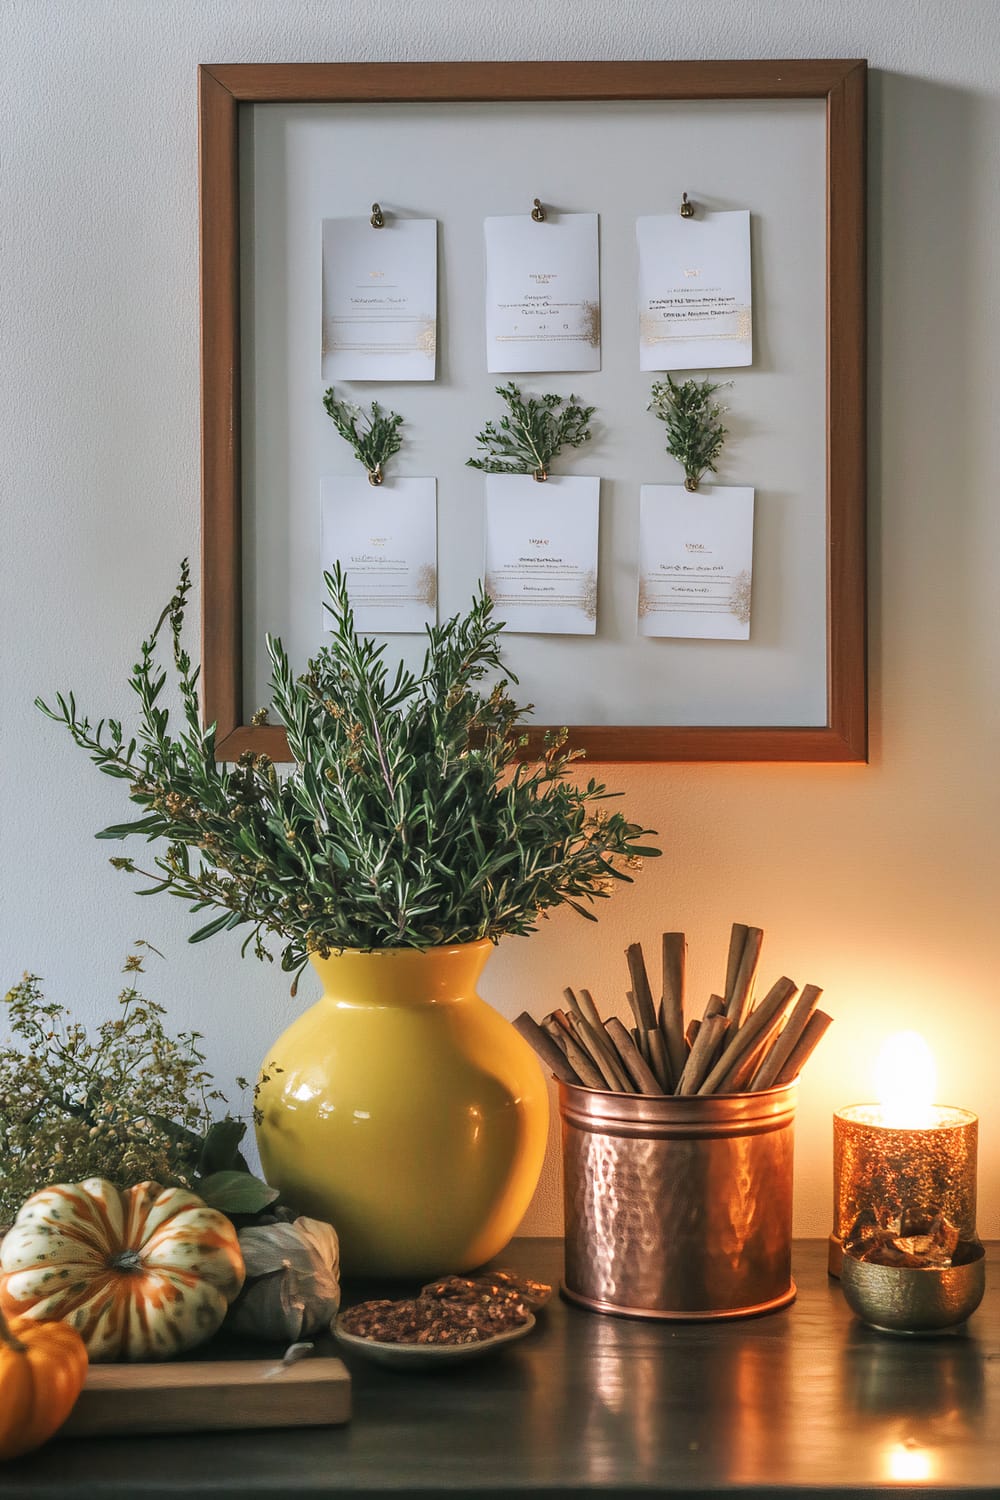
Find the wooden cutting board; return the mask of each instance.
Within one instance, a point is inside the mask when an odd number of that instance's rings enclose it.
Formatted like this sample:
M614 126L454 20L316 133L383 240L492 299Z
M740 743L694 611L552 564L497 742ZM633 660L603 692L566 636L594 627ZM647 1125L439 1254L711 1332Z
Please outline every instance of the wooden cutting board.
M119 1434L148 1434L232 1429L332 1425L347 1422L351 1413L351 1379L340 1358L316 1356L285 1365L279 1359L92 1365L78 1401L59 1435L68 1437Z

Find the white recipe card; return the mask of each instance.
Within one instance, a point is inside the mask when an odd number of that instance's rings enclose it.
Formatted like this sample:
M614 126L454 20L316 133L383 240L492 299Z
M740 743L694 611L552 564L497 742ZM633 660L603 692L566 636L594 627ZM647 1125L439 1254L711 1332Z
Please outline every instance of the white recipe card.
M514 633L595 634L596 626L600 479L595 477L551 476L543 482L521 475L486 475L486 537L485 586L507 631Z
M437 221L429 219L391 218L382 228L374 229L367 218L323 219L323 304L322 377L326 380L428 381L435 379L437 323Z
M381 486L372 486L364 474L325 477L321 481L322 519L322 569L329 572L338 561L346 576L348 594L358 631L363 634L423 632L425 626L437 623L437 555L436 480L432 478L386 478Z
M754 494L753 488L706 486L691 494L681 485L643 485L640 494L638 633L643 636L748 640L750 632Z
M640 217L636 222L639 263L639 345L641 370L666 371L744 366L752 363L752 332L750 214L744 211L708 212L686 219L677 214Z
M544 222L535 222L528 213L485 219L487 370L493 372L593 371L601 368L598 221L597 213L562 214L550 210Z

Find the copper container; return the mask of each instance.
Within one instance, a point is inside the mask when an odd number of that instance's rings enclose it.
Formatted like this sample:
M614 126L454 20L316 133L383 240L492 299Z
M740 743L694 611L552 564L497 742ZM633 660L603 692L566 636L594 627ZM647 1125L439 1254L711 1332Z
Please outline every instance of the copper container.
M559 1083L564 1169L565 1239L565 1296L593 1310L639 1317L684 1320L733 1318L776 1310L794 1299L791 1265L794 1113L798 1087L794 1084L755 1093L688 1097L619 1094Z

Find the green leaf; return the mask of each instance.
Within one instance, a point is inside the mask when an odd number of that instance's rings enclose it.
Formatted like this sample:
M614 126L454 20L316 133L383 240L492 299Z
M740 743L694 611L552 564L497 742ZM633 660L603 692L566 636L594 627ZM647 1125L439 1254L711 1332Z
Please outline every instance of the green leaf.
M202 1142L198 1163L198 1173L206 1178L221 1172L238 1171L249 1173L249 1167L239 1148L248 1128L245 1122L228 1116L213 1123L206 1133Z
M144 818L128 823L112 825L100 831L94 836L98 839L122 839L134 833L158 831L164 827L163 818L158 814L151 814Z
M189 943L199 943L229 927L232 917L231 913L225 912L190 935L188 939Z
M206 1204L226 1214L251 1214L258 1213L278 1198L279 1191L249 1173L240 1171L219 1171L196 1181L195 1190Z

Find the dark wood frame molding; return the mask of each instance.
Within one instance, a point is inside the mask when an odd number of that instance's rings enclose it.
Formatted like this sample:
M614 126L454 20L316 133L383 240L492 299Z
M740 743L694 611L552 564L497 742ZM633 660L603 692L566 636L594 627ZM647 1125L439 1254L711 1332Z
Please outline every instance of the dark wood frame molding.
M865 168L866 62L857 60L790 61L327 64L206 64L199 69L200 105L202 456L202 690L206 718L217 723L219 755L230 761L246 750L264 751L277 760L290 759L283 730L245 724L242 697L242 602L240 428L240 287L238 113L241 103L531 101L825 98L827 119L827 722L823 727L573 726L572 739L594 761L750 761L865 762L867 755L865 528Z

